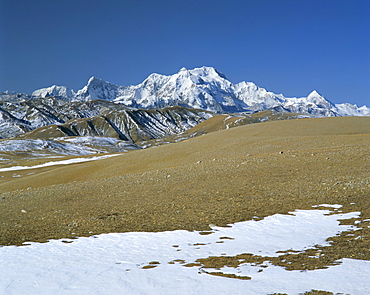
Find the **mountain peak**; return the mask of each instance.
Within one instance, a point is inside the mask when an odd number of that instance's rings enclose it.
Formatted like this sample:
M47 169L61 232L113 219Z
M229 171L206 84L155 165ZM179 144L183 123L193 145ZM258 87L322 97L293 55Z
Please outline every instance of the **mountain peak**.
M199 68L195 68L191 70L188 70L192 75L202 77L207 77L210 79L216 79L216 80L221 78L227 80L226 76L224 74L212 67L207 66L203 66Z
M103 82L103 80L100 80L102 79L95 77L97 76L92 76L88 81L87 85L93 84L101 82Z
M308 95L306 99L311 102L318 103L323 103L321 102L329 103L326 99L315 90L313 91Z
M47 89L43 89L34 93L34 97L55 96L70 100L84 101L98 99L120 103L130 107L151 109L177 105L216 112L254 112L277 108L296 113L307 113L318 116L326 116L354 114L358 115L370 113L367 108L360 109L354 105L350 111L350 106L344 105L339 108L327 100L314 89L307 97L295 98L287 98L280 94L275 94L257 86L251 82L242 82L235 84L227 80L226 76L213 67L206 66L190 69L183 67L174 75L150 74L141 84L129 86L119 86L93 76L88 80L88 84L76 93L63 87L53 86Z
M307 98L314 97L322 97L322 95L321 95L315 90L313 90L307 97Z
M52 86L45 88L39 89L34 91L32 94L33 97L45 97L52 96L65 99L69 99L68 100L73 98L75 94L74 90L69 88L65 86L61 86L53 85Z

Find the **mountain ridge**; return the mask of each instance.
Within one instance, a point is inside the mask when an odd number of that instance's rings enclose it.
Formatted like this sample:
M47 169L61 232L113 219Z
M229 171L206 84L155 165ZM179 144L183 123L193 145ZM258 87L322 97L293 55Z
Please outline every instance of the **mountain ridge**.
M76 101L87 101L95 99L100 99L122 104L126 106L135 108L154 109L177 105L186 107L206 110L219 113L248 112L255 112L274 109L298 113L304 113L319 116L359 116L370 115L370 108L364 106L360 107L347 103L335 104L326 99L314 89L307 97L294 97L288 98L281 94L276 94L258 86L252 82L243 81L236 84L229 81L223 73L212 67L202 67L189 70L182 67L178 72L172 75L165 75L154 73L150 75L142 82L136 85L120 86L103 80L93 76L89 79L87 85L77 91L64 86L53 86L37 90L32 93L32 97L41 97L54 96L65 100Z

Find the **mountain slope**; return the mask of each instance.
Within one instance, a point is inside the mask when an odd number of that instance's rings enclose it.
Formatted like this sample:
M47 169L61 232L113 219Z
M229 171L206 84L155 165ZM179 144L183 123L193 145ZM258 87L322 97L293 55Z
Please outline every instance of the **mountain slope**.
M88 102L69 102L61 99L50 97L38 98L28 100L24 100L12 102L4 101L0 101L0 138L6 138L13 137L34 129L54 124L61 124L65 123L69 120L77 118L85 118L95 116L113 108L125 108L121 106L107 102L103 102L101 103L92 101Z
M18 138L41 139L71 136L98 136L114 138L133 143L162 138L170 135L179 134L195 126L201 122L213 116L213 114L206 111L189 109L181 107L171 107L158 110L133 110L117 109L101 115L79 119L73 119L63 124L45 126L18 136Z
M87 102L71 102L56 106L53 112L47 112L43 104L33 105L25 104L23 111L25 120L19 119L9 113L2 113L8 115L6 123L0 124L0 130L3 137L8 136L13 138L0 139L0 152L1 166L15 166L25 160L33 162L37 159L42 162L54 157L89 155L101 153L116 153L153 145L153 141L182 133L214 115L213 113L202 110L189 109L181 107L171 107L159 110L141 110L131 109L115 103L103 101L91 101ZM12 137L12 133L18 133L17 137ZM36 129L38 124L43 126ZM52 97L48 99L49 101L53 101Z
M203 110L188 109L181 107L173 107L161 110L141 110L129 108L124 105L102 100L82 101L76 101L70 102L52 97L40 98L17 102L0 102L0 138L7 138L17 136L29 131L39 128L52 125L65 126L72 126L76 131L70 130L70 134L90 136L98 135L101 136L109 136L104 131L100 130L98 125L94 127L95 131L91 130L92 122L98 121L97 117L101 115L101 120L107 123L114 129L116 125L121 132L125 133L128 125L138 130L144 126L147 134L156 138L161 134L161 136L182 132L204 120L209 118L214 114ZM77 126L81 126L86 125L86 130L77 131ZM83 123L77 120L85 119L89 119Z

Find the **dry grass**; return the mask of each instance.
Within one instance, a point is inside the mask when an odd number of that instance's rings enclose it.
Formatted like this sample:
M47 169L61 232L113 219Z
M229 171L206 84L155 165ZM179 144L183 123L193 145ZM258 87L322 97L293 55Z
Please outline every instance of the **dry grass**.
M339 118L305 119L269 122L243 126L216 132L180 142L127 153L113 158L85 163L51 167L16 172L24 176L17 178L11 177L13 172L1 172L0 186L0 245L20 244L26 241L45 241L52 238L83 236L108 232L143 231L157 231L181 229L194 230L209 230L209 224L222 225L278 213L286 213L295 209L310 209L314 205L325 203L343 204L343 212L362 211L361 223L355 237L344 235L333 240L333 258L349 257L363 259L370 259L369 243L370 239L369 228L370 208L369 195L370 173L370 117L343 117ZM359 234L363 237L355 239Z

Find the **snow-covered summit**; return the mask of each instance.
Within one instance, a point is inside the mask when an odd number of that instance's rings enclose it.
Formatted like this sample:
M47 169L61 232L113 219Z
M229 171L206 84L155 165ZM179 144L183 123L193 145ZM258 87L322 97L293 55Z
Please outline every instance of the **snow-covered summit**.
M320 104L325 105L328 107L329 107L331 103L327 100L315 90L314 90L307 96L306 101L313 104L320 105Z
M195 68L192 70L187 70L190 74L194 76L198 76L210 81L213 80L218 80L223 79L227 80L226 76L222 73L216 70L215 68L211 67L204 66L200 68ZM186 68L182 68L179 73L185 69L186 71Z
M339 114L342 116L370 116L370 108L369 108L365 105L361 107L356 106L358 105L354 105L347 103L343 103L341 104L337 104L335 105L338 110Z
M109 82L106 82L98 78L93 76L88 81L87 85L77 92L73 100L87 101L88 100L99 99L111 101L115 99L120 93L120 89L126 87L119 86Z
M34 91L32 94L33 97L46 97L51 96L68 100L70 100L74 98L75 94L74 90L71 89L65 86L60 86L54 85L48 88L44 88Z
M86 101L96 99L111 101L133 107L151 109L177 105L222 113L233 112L252 112L272 109L285 111L307 113L319 116L370 115L370 109L365 106L359 107L349 104L336 105L327 100L315 90L306 97L294 98L287 98L280 94L276 94L258 86L251 82L242 82L234 84L228 80L224 74L211 67L204 66L199 68L189 69L183 67L176 73L172 75L165 75L154 73L150 75L140 84L128 86L119 86L92 76L86 86L76 93L66 87L54 86L35 91L32 95L41 97L50 96L55 96L74 101Z

